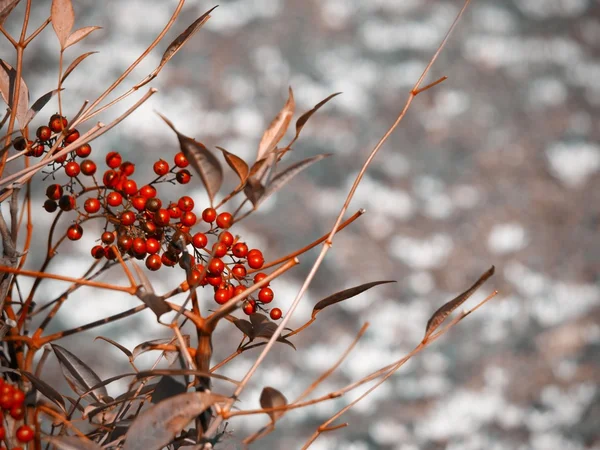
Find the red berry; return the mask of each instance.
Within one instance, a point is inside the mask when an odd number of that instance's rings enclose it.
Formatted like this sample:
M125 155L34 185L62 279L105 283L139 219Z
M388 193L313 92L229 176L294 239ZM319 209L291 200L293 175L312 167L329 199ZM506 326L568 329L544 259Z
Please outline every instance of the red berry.
M97 167L95 163L91 160L86 160L82 161L80 165L82 173L87 176L91 176L95 174Z
M24 403L25 397L25 393L21 390L17 388L17 389L14 390L13 396L15 405L21 405Z
M234 277L240 279L245 277L247 272L245 267L241 264L237 264L232 268L231 272Z
M52 134L52 130L47 126L39 126L36 132L36 135L40 141L46 141L50 139Z
M48 186L46 190L46 194L49 199L55 200L59 200L63 193L63 189L61 185L57 184L53 184Z
M23 425L18 428L16 432L16 436L18 440L19 441L24 443L29 442L34 439L34 432L32 428L27 425Z
M8 392L10 393L5 393L0 395L0 406L1 408L6 410L10 410L14 404L14 400L12 392Z
M216 223L218 227L223 228L229 228L232 224L233 220L233 216L229 213L227 212L223 212L218 215L216 219Z
M145 209L145 207L147 200L145 197L141 196L137 196L137 197L132 198L132 203L133 207L139 211L141 211Z
M222 279L220 274L212 274L208 273L206 277L206 281L212 286L218 287L221 283Z
M64 195L60 197L59 202L59 207L64 211L70 211L74 209L76 205L75 199L73 196L69 195Z
M65 144L69 144L75 142L80 136L80 134L78 130L70 130L64 140Z
M153 186L149 185L144 185L140 190L140 195L145 198L148 199L155 197L157 193L156 189Z
M135 166L132 162L126 161L120 165L120 172L126 176L131 176L135 171Z
M123 198L121 194L113 191L113 192L109 193L109 194L106 199L108 204L111 206L116 207L121 205L123 200Z
M219 236L219 242L223 243L228 248L233 244L234 238L232 234L228 231L223 231Z
M208 266L208 270L211 274L216 275L221 274L223 271L225 266L222 260L218 258L213 258L210 262Z
M133 243L133 238L127 235L121 235L118 239L117 243L120 249L125 252L129 251L132 247Z
M147 220L141 223L141 225L142 229L148 234L152 235L156 234L157 230L157 226L154 222L150 220Z
M142 238L135 238L134 240L133 238L133 243L132 248L134 253L138 254L145 254L146 252L146 241Z
M271 288L267 287L262 287L264 288L261 288L258 295L258 299L263 303L269 303L273 300L274 296L274 294Z
M205 222L210 223L212 223L215 219L217 215L216 210L213 208L206 208L202 213L202 218Z
M91 250L91 255L96 259L100 259L104 257L105 256L105 252L103 247L99 245L95 245Z
M214 256L220 258L226 255L227 253L227 247L225 244L218 242L220 243L217 243L213 244L212 251L214 252Z
M276 320L280 319L282 317L282 313L281 309L277 308L273 308L270 312L270 315L271 319Z
M49 126L53 132L60 132L65 128L66 128L68 123L65 117L63 117L57 114L53 114L55 115L52 115L49 121Z
M222 305L226 303L230 300L231 296L230 290L226 289L217 289L214 295L214 299L218 304Z
M239 258L243 258L247 255L248 251L248 246L244 243L238 242L233 246L232 251L233 255Z
M43 155L44 151L45 148L43 144L38 144L33 146L32 146L31 150L28 152L28 156L36 157L40 157Z
M82 237L83 231L82 227L78 224L74 224L69 227L67 231L67 238L73 241L79 240Z
M171 218L176 219L180 218L182 214L181 210L176 203L171 203L168 208L169 214Z
M133 195L137 193L138 189L137 187L137 183L133 180L128 179L123 182L123 186L122 189L125 194L129 195Z
M86 143L78 147L75 151L75 152L77 156L82 158L86 158L91 154L91 150L92 150L90 145Z
M251 300L246 300L243 304L243 310L245 314L250 315L255 313L256 311L256 305L255 301Z
M162 205L162 201L160 199L153 197L155 198L149 198L146 203L145 209L151 212L155 212L159 210L160 209Z
M150 254L156 254L160 249L160 243L157 239L153 238L148 238L146 241L146 251Z
M25 413L25 409L22 405L14 405L10 410L10 414L12 418L16 420L20 420L24 417Z
M157 175L162 176L168 173L169 171L169 166L167 162L161 159L160 160L155 162L153 166L153 170Z
M246 290L246 287L242 285L239 285L235 287L234 292L232 296L236 296L239 295Z
M162 264L167 265L165 266L173 267L177 262L178 257L170 252L166 252L162 254L161 259Z
M101 205L100 201L96 198L89 198L85 201L84 205L84 209L88 214L92 214L98 212L100 209Z
M159 226L163 227L169 224L170 219L170 215L167 209L160 209L155 213L154 218L154 222Z
M106 163L111 169L115 169L119 167L122 162L122 158L121 156L118 152L112 151L106 155Z
M57 203L53 200L47 199L44 203L44 205L43 206L46 211L50 213L55 212L58 207Z
M145 263L147 268L152 271L156 271L156 270L160 269L161 265L162 265L161 258L159 255L155 254L151 254L151 255L147 257Z
M117 172L113 170L108 170L104 173L103 180L103 184L107 187L114 187L118 182L120 177L119 176Z
M176 173L176 180L181 184L188 184L191 179L191 175L189 171L185 169L183 169Z
M72 178L77 176L81 172L80 167L78 163L73 161L66 164L65 168L65 172L68 176Z
M255 275L253 279L253 280L255 284L261 281L268 276L267 275L267 274L260 272L256 274ZM269 286L269 284L264 285L267 286Z
M63 154L63 155L56 158L55 161L57 164L61 164L65 162L67 159L68 154ZM62 146L59 146L56 151L55 154L64 149Z
M179 200L177 204L178 207L184 212L192 211L194 207L194 202L192 198L188 196L182 196Z
M191 227L196 224L197 219L196 215L193 212L189 211L183 214L180 220L181 224L185 226Z
M182 152L175 154L174 161L175 165L180 168L184 168L188 166L189 164L188 160Z
M207 245L208 241L207 237L204 233L198 232L192 238L192 243L195 248L203 248Z
M260 269L264 264L264 258L261 251L256 249L253 249L248 252L247 259L248 266L253 269Z
M110 247L106 246L108 247L104 247L104 250L105 256L107 259L112 260L116 259L117 255L115 251L112 246Z
M114 233L107 231L101 235L101 240L104 244L109 245L113 243L115 239L115 237Z

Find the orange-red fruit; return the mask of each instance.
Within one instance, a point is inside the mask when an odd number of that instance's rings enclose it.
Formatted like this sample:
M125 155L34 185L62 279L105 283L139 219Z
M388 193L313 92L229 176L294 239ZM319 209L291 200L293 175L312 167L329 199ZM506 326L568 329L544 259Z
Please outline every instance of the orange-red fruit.
M44 148L45 148L43 144L38 144L33 146L32 146L30 150L27 154L29 156L38 157L42 156L44 152Z
M145 209L145 207L147 200L145 197L141 196L137 196L131 199L133 207L139 211L141 211Z
M153 238L148 238L146 241L146 251L150 254L156 254L160 249L160 243L157 239Z
M195 268L188 273L186 279L189 285L194 286L198 285L200 283L201 271Z
M224 269L225 266L222 260L218 258L213 258L210 262L208 266L208 271L212 274L217 275L222 273Z
M69 227L67 231L67 238L73 241L79 240L82 237L83 231L82 227L78 224L74 224Z
M103 184L107 187L113 187L118 183L119 179L119 175L116 171L112 170L108 170L104 173L103 178Z
M23 404L17 405L16 403L10 410L10 414L12 418L16 420L20 420L24 417L25 413L25 408L21 405Z
M106 159L106 163L111 169L115 169L119 167L122 162L122 158L121 156L118 152L112 151L107 154Z
M85 201L84 206L84 208L87 213L92 214L98 212L101 206L101 205L100 201L96 198L89 198Z
M34 432L32 428L27 425L23 425L18 428L16 432L16 436L19 441L24 443L29 442L34 439Z
M99 245L95 245L91 250L91 255L96 259L100 259L104 257L105 256L105 252L103 247Z
M189 162L185 156L182 152L180 152L175 155L174 160L175 165L180 168L184 168L188 166Z
M114 233L107 231L101 235L101 239L103 243L108 245L113 243L115 239Z
M53 114L55 115L52 115L49 121L49 128L54 132L59 132L66 128L68 123L66 118L62 117L58 114Z
M268 287L264 287L259 291L258 298L262 303L269 303L273 300L274 296L273 290Z
M140 195L145 198L148 199L155 197L157 193L156 189L153 186L149 185L144 185L140 190Z
M189 171L185 169L183 169L176 173L176 180L181 184L188 184L191 179L191 175Z
M240 279L245 277L247 272L245 267L241 264L237 264L232 268L231 272L234 277Z
M87 143L78 147L75 151L76 155L79 157L83 158L87 158L91 153L91 146Z
M142 238L134 238L132 248L134 253L138 254L138 255L146 253L146 243L144 239Z
M218 227L223 228L229 228L232 224L233 220L233 216L228 212L224 212L219 214L216 218L216 223Z
M261 281L268 276L267 275L267 274L260 272L256 274L255 275L253 279L253 280L255 284ZM269 286L269 284L268 284L264 286Z
M107 203L111 206L116 207L120 205L121 205L123 199L121 194L117 192L111 192L107 197Z
M246 300L243 304L243 310L245 314L250 315L256 312L256 304L254 300Z
M233 255L239 258L243 258L247 255L248 251L248 247L245 243L241 243L238 242L233 246L232 251Z
M104 247L104 249L105 257L110 260L115 260L117 256L117 255L113 247L111 246L112 247L106 246L108 247Z
M178 201L177 205L183 212L192 211L194 207L194 202L192 198L188 196L182 196Z
M78 130L71 130L67 135L65 138L64 142L67 144L69 144L75 142L80 136L80 134Z
M0 406L2 409L9 410L14 404L14 400L12 391L8 393L4 393L0 395Z
M160 209L162 205L162 201L160 199L153 197L155 198L149 198L146 203L145 209L151 212L155 212L159 210Z
M154 222L159 226L163 227L167 225L169 225L168 224L170 220L170 215L167 209L160 209L155 213L154 218Z
M95 163L91 160L86 160L82 161L80 165L81 171L84 175L89 176L90 176L94 175L97 169L97 167Z
M248 252L247 259L247 263L250 268L255 269L260 269L264 264L264 258L261 251L260 250L254 249L253 249Z
M74 209L76 204L75 199L73 196L69 195L64 195L60 197L59 202L59 207L64 211L70 211Z
M219 242L224 243L228 249L232 244L234 240L234 238L232 234L228 231L223 231L219 236Z
M81 170L79 165L77 162L71 161L65 166L65 172L68 176L72 178L78 176Z
M138 190L137 185L137 183L133 180L128 179L123 182L123 189L122 187L123 192L128 195L132 195L136 194Z
M185 226L191 227L192 226L196 223L197 219L196 215L193 212L189 211L183 214L180 220L181 224Z
M126 252L130 250L133 244L133 238L127 235L122 235L118 238L117 242L119 247L122 251Z
M202 219L208 223L212 223L215 219L217 215L216 210L213 208L206 208L202 213Z
M195 248L203 248L207 245L208 241L207 237L204 233L198 232L192 238L192 243Z
M277 308L273 308L270 312L270 315L271 319L276 320L280 319L282 317L282 313L281 309Z
M155 254L151 254L151 255L147 257L145 262L146 266L149 270L155 271L159 269L160 269L161 265L162 265L161 258L159 255Z
M39 126L36 132L36 136L42 141L46 141L50 139L52 134L52 130L47 126Z
M53 184L48 186L46 190L46 194L49 199L55 200L59 200L63 193L63 189L61 185L57 184Z
M217 290L214 295L214 298L217 303L221 305L227 303L227 301L231 299L231 294L229 290L227 289L217 289Z
M178 256L169 252L166 252L162 254L161 259L162 264L167 265L165 266L173 267L177 262Z
M182 214L181 210L176 203L171 203L168 208L169 214L171 218L176 219L180 218Z
M214 253L214 256L220 258L226 255L228 250L226 245L222 243L219 242L214 244L212 249Z
M169 166L167 162L161 159L154 163L153 168L154 171L157 175L162 176L168 173L169 171Z
M126 176L131 176L135 171L135 166L132 162L126 161L120 165L120 172Z
M14 390L13 396L15 404L16 405L21 405L24 403L25 397L25 393L21 390L17 388L17 389Z

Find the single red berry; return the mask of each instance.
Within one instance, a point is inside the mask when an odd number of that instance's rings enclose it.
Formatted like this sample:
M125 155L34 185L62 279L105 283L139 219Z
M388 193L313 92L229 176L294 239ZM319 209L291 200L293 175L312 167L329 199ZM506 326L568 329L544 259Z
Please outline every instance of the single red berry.
M166 252L162 254L161 259L162 264L163 264L167 266L172 267L176 264L178 259L177 255L174 254L169 252Z
M223 231L219 236L219 242L223 243L228 248L233 244L234 238L232 234L228 231Z
M149 198L146 203L145 209L151 212L155 212L159 210L160 209L162 205L162 201L159 199L155 197L151 198Z
M100 245L95 245L91 250L91 255L96 259L100 259L104 257L105 256L105 252L103 247Z
M233 216L229 213L227 212L223 212L218 215L216 219L216 223L218 227L223 228L229 228L232 224L233 220Z
M205 222L210 223L211 223L216 219L217 215L216 210L213 208L206 208L202 213L202 218Z
M273 308L270 312L270 316L272 320L278 320L282 317L282 313L281 309L277 308Z
M87 143L78 147L75 151L76 155L79 157L83 158L87 158L91 153L91 146Z
M6 410L10 410L14 404L14 400L12 392L9 393L1 394L0 395L0 406L1 408Z
M133 243L133 238L127 235L122 235L117 239L118 246L121 250L125 252L129 251L132 247Z
M98 212L100 209L101 205L100 201L96 198L89 198L85 201L84 206L84 208L87 213L92 214Z
M245 277L247 273L246 269L243 265L239 264L235 264L231 271L231 272L234 277L238 279L244 278Z
M13 142L13 147L18 151L24 151L27 146L27 141L21 136L19 137L17 137Z
M68 133L64 140L65 144L69 144L75 142L78 138L79 140L80 135L79 131L75 129L68 132Z
M172 219L177 219L181 217L182 213L181 209L180 209L176 203L171 203L168 208L169 214Z
M146 241L142 238L137 238L133 239L133 243L132 248L133 252L137 254L145 254L146 252Z
M109 245L113 243L115 239L115 237L114 233L107 231L101 235L101 240L104 244Z
M226 303L230 300L231 296L230 290L226 289L217 289L214 295L214 299L218 304L222 305Z
M45 148L43 144L36 144L38 145L33 145L31 149L28 154L28 156L36 157L40 157L43 155Z
M198 232L192 237L192 243L195 248L203 248L207 245L208 241L207 237L204 233Z
M166 209L160 209L155 213L154 217L154 221L158 226L163 227L168 225L170 221L170 215L168 210Z
M120 172L126 176L131 176L135 171L135 164L131 162L127 161L124 161L120 166Z
M220 258L226 255L227 253L227 246L224 244L219 242L214 244L213 243L212 251L214 252L214 256Z
M246 290L246 287L242 285L239 285L235 287L232 297L234 296L238 296L239 295Z
M180 152L175 155L174 160L175 165L180 168L184 168L188 166L189 164L188 160L182 152Z
M157 239L153 238L148 238L146 241L146 251L150 254L157 254L160 249L160 243Z
M53 114L55 115L52 115L49 121L49 126L53 132L60 132L65 128L66 128L68 123L66 118L57 114Z
M271 288L267 287L262 287L264 288L261 288L258 295L258 299L263 303L269 303L273 300L274 296L274 294Z
M107 187L113 187L118 183L119 179L119 175L116 171L112 170L108 170L104 173L103 180L103 184Z
M15 405L21 405L24 403L25 397L25 393L20 389L16 388L13 393L13 396Z
M40 141L46 141L50 139L52 134L52 130L47 126L39 126L36 132L36 135Z
M76 205L76 203L75 198L71 195L64 195L60 197L59 202L59 207L64 211L70 211L74 209Z
M65 172L68 176L72 178L75 177L79 174L81 170L79 165L77 162L71 161L71 162L67 163L65 167Z
M115 169L119 167L122 162L122 158L121 156L118 152L112 151L106 155L106 163L111 169Z
M142 196L138 196L131 199L133 207L139 211L141 211L145 209L146 201L148 200L144 197Z
M49 199L55 200L59 200L62 195L63 195L63 189L61 185L57 184L53 184L48 186L46 190L46 194Z
M167 162L161 159L157 161L153 164L153 169L156 174L160 176L166 175L169 171L169 166Z
M82 173L87 176L91 176L95 174L97 167L94 161L87 159L82 161L80 165Z
M24 443L29 442L34 439L34 432L32 428L27 425L23 425L18 428L16 432L16 436L18 440L19 441Z
M178 207L184 212L192 211L194 207L194 202L192 198L188 196L182 196L179 200L177 204Z
M181 184L188 184L191 179L191 175L189 171L185 169L183 169L176 173L176 180Z
M123 199L122 195L118 192L112 191L114 192L109 193L106 199L108 204L109 205L115 207L120 206L122 203Z
M136 219L136 214L131 211L124 211L120 216L121 224L125 226L129 226L134 224Z
M155 223L151 220L148 220L141 222L141 226L144 231L149 235L153 235L157 233L158 229Z
M82 227L78 224L74 224L69 227L67 231L67 238L73 241L79 240L82 237L83 231Z
M254 300L246 300L243 304L243 310L245 314L250 315L255 313L256 311L256 304Z
M25 409L22 405L17 405L15 404L10 410L10 414L12 418L16 420L20 420L24 417L25 413Z
M47 212L51 213L55 212L58 207L57 203L53 200L47 199L44 203L43 207Z
M267 274L260 272L258 273L256 273L253 279L253 280L255 284L261 281L268 276L267 275ZM264 285L267 286L269 286L269 284Z
M156 271L156 270L160 269L161 265L162 265L161 258L158 254L152 254L146 258L145 264L148 269L152 271Z
M247 255L248 251L248 245L242 242L238 242L233 246L232 251L233 255L239 258L243 258Z
M149 185L144 185L140 190L140 195L145 198L148 199L155 197L157 193L156 189L153 186Z
M55 161L58 164L62 164L66 161L68 156L67 154L63 154L63 155L56 158ZM56 151L55 154L64 149L62 148L64 147L59 146Z
M214 274L208 273L206 277L207 282L212 286L217 287L222 283L222 279L220 274Z
M197 219L196 215L193 212L189 211L183 214L180 220L181 224L185 226L191 227L196 224Z
M253 269L260 269L264 264L264 258L261 251L256 249L253 249L248 252L247 259L248 266Z
M132 195L136 194L138 190L137 184L134 180L128 179L123 182L123 184L122 189L124 193L131 196Z
M210 262L208 266L208 270L211 274L216 275L220 274L223 272L225 265L221 259L217 258L213 258Z
M104 247L104 249L105 257L110 260L114 260L117 258L117 254L112 246L106 246L108 247Z

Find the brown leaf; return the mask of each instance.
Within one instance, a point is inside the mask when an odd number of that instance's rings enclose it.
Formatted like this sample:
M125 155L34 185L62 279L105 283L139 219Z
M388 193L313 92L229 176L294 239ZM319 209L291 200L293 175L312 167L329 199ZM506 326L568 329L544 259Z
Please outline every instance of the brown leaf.
M35 116L48 102L55 94L60 90L56 89L45 94L33 103L33 104L29 109L26 115L25 121L25 125L29 124L29 123Z
M61 78L61 84L62 84L71 72L86 58L92 54L97 53L99 53L95 51L91 51L93 52L88 52L81 55L76 58L67 68Z
M255 336L255 334L253 326L250 322L244 319L239 319L235 318L233 322L236 327L245 335L250 339L248 340L253 340Z
M64 348L56 344L51 345L58 360L64 376L69 384L76 393L80 395L85 395L93 387L103 382L98 376L84 363L76 356ZM91 391L90 394L98 401L107 396L108 394L105 387L102 386Z
M212 16L208 15L219 5L217 5L202 15L189 26L168 46L164 53L160 63L159 68L164 66L182 47L208 20Z
M111 344L123 352L128 358L132 358L132 353L126 348L117 342L111 339L101 336L99 336L95 338L95 340L100 339L105 341Z
M289 91L289 96L285 105L271 123L263 135L260 142L256 159L259 160L265 157L274 150L276 146L286 133L294 113L295 107L295 103L292 90L290 86Z
M55 449L60 450L102 450L102 447L94 442L77 436L43 436L42 439L51 444Z
M493 265L489 270L482 275L470 288L442 306L433 314L427 323L424 340L428 338L445 320L452 312L462 304L484 283L494 274L495 268Z
M383 284L392 283L397 282L393 280L386 280L384 281L379 281L367 283L344 290L343 290L331 295L320 301L314 306L312 314L313 320L319 312L325 308L332 305L348 299L353 297L373 287Z
M133 349L132 356L132 360L134 360L140 355L149 351L155 350L154 346L161 345L176 344L178 339L174 338L169 338L157 339L149 341L144 342L138 345ZM189 335L184 335L184 340L186 343L186 345L189 345L190 339ZM175 353L179 352L177 350Z
M158 321L162 315L171 311L171 309L163 298L157 295L152 292L145 291L144 289L137 289L136 296L154 312L157 317Z
M214 198L220 187L223 181L223 171L221 165L215 155L210 152L203 144L192 139L178 132L172 123L165 117L160 114L159 115L176 134L178 138L181 150L184 154L191 165L199 175L207 191L211 205L213 204Z
M258 326L255 326L256 338L270 339L278 328L278 325L273 322L267 321ZM282 342L290 346L295 350L297 350L293 343L281 336L280 335L277 339L278 342Z
M171 442L174 438L189 422L214 404L226 401L227 397L207 392L189 392L175 396L163 401L141 413L132 423L126 435L126 440L122 450L159 450Z
M151 396L151 402L156 404L164 400L186 392L188 388L182 383L176 381L174 377L170 376L163 376L160 380L156 385L154 390Z
M229 152L223 148L217 146L216 148L222 151L224 157L229 166L233 169L240 179L240 184L242 185L245 183L249 173L249 169L248 165L244 160L237 156Z
M25 371L20 372L31 382L35 389L61 407L65 411L65 404L63 399L59 392L52 387L44 381L38 378L34 375L30 373Z
M0 0L0 27L4 22L10 13L16 6L19 2L21 0Z
M260 406L264 409L279 407L287 405L287 400L285 396L279 391L271 387L265 387L261 393L260 400ZM278 411L273 411L267 412L273 422L274 422L285 413L285 410L280 410Z
M98 29L100 29L103 27L95 26L87 26L89 27L84 27L77 30L70 34L66 40L64 47L65 49L87 37L89 34Z
M61 45L61 49L66 49L65 45L70 34L74 23L75 17L71 0L52 0L51 15L52 25Z
M340 91L329 96L317 104L310 110L301 115L296 122L296 134L289 146L295 141L296 141L302 129L307 122L313 114L330 100L341 93Z
M5 102L12 110L13 108L12 102L14 94L16 74L16 70L0 58L0 65L2 69L0 72L0 93ZM29 94L28 89L23 79L21 77L19 92L19 96L16 108L16 118L18 121L21 129L25 128L29 102Z

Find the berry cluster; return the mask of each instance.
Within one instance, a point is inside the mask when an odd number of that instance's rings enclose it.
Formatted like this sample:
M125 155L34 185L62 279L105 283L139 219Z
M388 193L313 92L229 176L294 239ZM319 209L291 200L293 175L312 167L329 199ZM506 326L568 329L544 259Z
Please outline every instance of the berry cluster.
M84 144L58 162L51 163L52 177L62 167L69 180L63 184L54 183L47 186L44 209L51 213L59 209L64 212L74 211L79 214L67 231L67 238L75 242L83 236L83 222L96 218L103 219L105 223L100 242L91 249L93 258L115 260L119 253L144 261L148 270L157 271L163 266L173 267L178 264L185 269L187 286L214 286L214 300L219 304L223 304L243 291L251 280L247 271L261 269L265 259L259 249L251 249L227 230L233 223L233 215L227 211L219 213L213 208L205 208L199 218L194 212L194 199L184 195L174 202L163 203L158 196L157 187L162 183L187 184L192 177L186 167L190 164L182 152L175 155L172 168L163 158L155 162L153 168L156 178L139 188L132 176L135 171L135 164L124 160L118 152L112 151L106 155L105 162L107 167L102 176L101 185L96 179L97 165L92 159L76 160L90 156L91 146ZM67 127L67 120L58 116L53 116L48 127L40 127L37 131L38 141L31 143L30 147L53 145L57 138L51 134L58 126ZM249 316L273 301L274 295L270 286L264 286L255 298L249 297L244 301L243 310ZM274 308L269 312L274 320L281 318L281 309ZM203 231L191 232L193 226L204 224ZM254 282L262 280L266 275L258 272L254 277ZM81 208L76 202L83 194L87 196ZM86 186L82 175L89 177L93 185ZM64 142L74 133L79 136L77 131L68 131Z
M25 415L25 405L24 407L25 396L24 392L17 387L6 382L0 377L0 407L2 410L2 420L0 423L0 441L5 441L8 432L4 426L4 414L8 414L16 421L22 421ZM34 431L30 426L23 424L16 429L12 440L16 440L20 443L27 443L34 439ZM22 450L22 447L12 447L12 450ZM5 450L5 447L0 447L0 450Z

